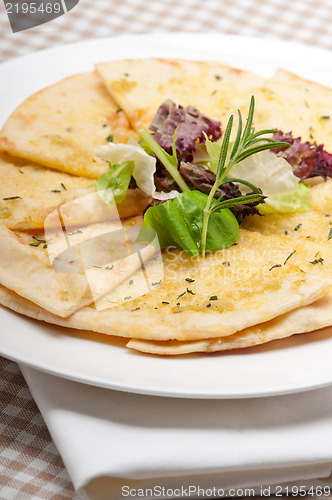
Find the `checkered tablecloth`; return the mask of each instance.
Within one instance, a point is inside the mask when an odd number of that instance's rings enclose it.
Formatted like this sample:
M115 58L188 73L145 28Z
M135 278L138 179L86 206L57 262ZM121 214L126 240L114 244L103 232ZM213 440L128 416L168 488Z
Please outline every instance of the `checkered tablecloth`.
M160 0L156 1L138 0L80 0L76 7L64 15L47 24L12 35L9 22L2 1L5 3L10 0L0 0L0 34L1 40L0 61L42 49L85 39L126 34L179 31L188 32L213 32L245 35L277 37L316 45L325 48L332 49L331 25L332 21L332 4L330 0L208 0L202 2L198 0Z
M70 480L36 405L32 399L21 372L16 364L4 358L0 358L0 371L1 375L0 398L1 415L0 420L0 499L46 499L60 500L73 498L74 493Z
M270 37L306 43L332 50L332 0L203 0L159 0L154 2L145 0L82 0L69 12L46 24L13 34L5 8L5 2L0 0L0 62L38 50L92 38L141 33L182 32L204 32L227 33L250 36ZM0 357L0 378L1 388L0 411L0 500L21 500L40 499L55 500L74 498L74 493L69 477L22 376L16 364Z

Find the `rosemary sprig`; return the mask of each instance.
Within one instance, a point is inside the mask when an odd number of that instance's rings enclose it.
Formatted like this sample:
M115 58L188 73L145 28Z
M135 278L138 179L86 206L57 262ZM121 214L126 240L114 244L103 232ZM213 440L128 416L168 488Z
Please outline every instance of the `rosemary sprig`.
M211 205L211 213L222 208L230 208L234 206L262 201L266 197L262 193L262 191L250 182L241 179L233 178L227 178L222 181L220 185L232 182L233 183L240 183L250 188L256 194L251 194L222 201L222 196L217 199L213 199Z
M288 146L288 143L276 141L270 138L262 137L265 134L278 132L273 129L267 129L257 132L252 126L255 103L254 96L252 96L245 127L242 133L242 118L241 113L238 109L239 121L236 137L232 147L230 155L228 154L231 133L233 124L233 115L230 116L224 135L221 147L215 181L213 186L208 196L207 202L203 214L203 221L201 239L201 252L203 257L205 256L208 225L211 213L222 208L227 208L246 203L261 201L265 198L260 190L251 184L238 179L227 179L227 175L233 165L259 152L281 146ZM232 181L240 182L251 187L254 194L223 201L221 196L218 200L214 200L215 194L220 185Z

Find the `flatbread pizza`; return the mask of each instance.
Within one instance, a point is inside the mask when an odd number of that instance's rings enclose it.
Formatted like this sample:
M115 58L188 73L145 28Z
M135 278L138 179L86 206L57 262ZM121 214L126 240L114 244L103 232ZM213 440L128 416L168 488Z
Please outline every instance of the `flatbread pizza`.
M131 132L127 119L107 92L99 78L95 72L74 75L36 93L21 103L14 111L3 126L0 136L0 144L1 150L13 156L19 157L60 171L95 179L99 177L105 169L104 165L94 153L94 146L107 143L107 137L113 135L113 141L126 141Z
M95 71L72 76L58 82L36 93L21 103L8 118L0 133L0 151L3 157L0 161L1 177L6 183L1 192L5 195L0 198L1 218L5 219L12 207L18 210L10 217L24 217L24 222L20 221L19 227L29 229L42 226L44 220L42 212L46 215L57 205L79 196L88 192L90 187L94 190L94 180L107 170L107 164L95 154L95 147L110 142L126 142L130 136L137 137L130 125L126 116L104 87L101 80ZM142 212L147 203L148 196L134 186L128 190L127 197L119 208L121 217L130 217ZM28 167L31 171L25 187L24 177L19 175ZM11 165L20 165L18 159L23 160L23 168L15 169ZM34 183L41 187L40 192L33 191ZM16 203L10 203L10 198L15 197ZM14 226L7 217L6 223ZM25 189L30 190L25 198Z
M57 207L66 205L75 200L91 194L95 193L95 180L58 171L20 159L6 156L0 157L0 175L2 180L0 204L0 220L8 228L14 230L43 230L47 218ZM151 199L138 189L129 189L123 203L119 205L116 212L107 210L100 206L95 210L88 213L76 209L68 213L66 222L68 226L80 225L84 219L85 223L99 222L119 217L128 218L141 213Z
M128 338L127 347L145 353L165 355L214 352L253 346L331 325L332 246L332 179L332 131L327 110L332 102L332 90L281 70L268 79L217 61L187 61L149 58L96 63L96 71L69 77L27 99L10 116L0 132L0 304L32 318L66 327Z
M332 99L331 90L323 85L304 79L285 70L278 69L273 76L265 81L260 90L256 94L257 106L255 116L257 126L272 127L284 130L289 130L289 123L294 136L299 136L305 141L323 143L327 151L331 151L332 147L332 142L331 119L330 113L332 106Z
M159 105L168 98L185 107L190 105L196 107L203 113L218 120L226 122L229 115L235 108L245 111L253 91L261 86L264 82L264 78L248 71L233 68L226 64L215 61L195 61L146 58L106 62L96 64L96 70L102 79L111 96L125 112L131 125L137 132L143 128L149 126Z

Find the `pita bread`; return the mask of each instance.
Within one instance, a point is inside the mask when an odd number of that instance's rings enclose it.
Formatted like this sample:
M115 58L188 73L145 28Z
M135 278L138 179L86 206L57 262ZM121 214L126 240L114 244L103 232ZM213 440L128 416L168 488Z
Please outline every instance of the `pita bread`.
M187 342L172 341L162 342L157 342L135 339L130 340L126 347L147 353L162 355L178 355L196 352L209 352L222 351L253 346L284 338L295 334L306 333L332 325L332 294L329 293L322 298L308 306L299 308L271 320L243 330L230 336L217 339L209 339ZM281 235L290 239L315 241L326 244L332 227L332 179L315 185L311 190L310 203L312 209L305 212L282 214L270 214L263 216L252 216L245 219L242 227L270 236ZM316 260L320 258L318 254Z
M36 93L21 103L8 119L0 133L0 150L9 154L61 171L80 176L96 179L107 170L107 164L94 155L94 146L107 144L107 137L113 135L114 142L127 142L128 138L132 133L126 118L107 92L97 74L93 72L74 75Z
M238 244L225 250L216 252L205 258L191 258L184 252L173 250L164 253L164 280L152 284L153 291L138 298L129 297L120 304L108 309L96 311L95 306L85 307L81 298L78 305L64 307L62 301L54 303L53 295L60 295L65 286L68 275L47 268L45 258L40 256L42 252L17 242L7 229L2 229L3 242L1 254L0 283L57 316L68 316L66 326L120 336L156 340L191 340L227 336L255 324L260 323L312 302L328 292L331 282L332 251L326 246L313 242L291 241L278 236L270 237L243 230ZM324 266L314 266L309 263L318 250L323 251ZM23 277L17 264L25 260L29 271ZM45 292L45 283L49 284L54 293L50 296ZM130 278L134 283L133 272L131 268ZM107 296L105 287L100 295ZM55 318L46 316L52 323ZM74 282L71 291L75 292ZM127 277L123 274L121 282Z
M163 342L158 342L136 339L132 339L125 345L129 348L145 353L161 355L182 355L196 352L205 353L218 352L250 347L285 338L297 334L312 332L325 327L329 327L332 323L332 299L331 295L327 295L305 307L299 308L264 323L259 324L236 333L230 336L216 339L205 339L197 341L181 342L175 340Z
M206 352L254 345L331 324L332 319L329 311L332 270L332 250L325 232L329 230L329 218L314 206L315 194L311 198L313 210L308 213L292 216L252 219L240 232L240 239L236 245L208 256L191 258L177 250L165 250L163 258L165 276L158 280L153 258L143 270L138 268L136 254L120 256L113 267L115 278L107 281L105 270L94 264L95 254L102 260L108 256L108 240L101 240L106 225L96 225L74 236L78 249L73 259L68 258L63 240L47 255L42 246L32 248L27 240L29 233L15 235L2 225L0 231L0 300L4 306L31 317L63 326L130 338L128 347L157 354L178 354L190 352ZM26 100L9 118L0 135L0 145L5 152L62 171L51 174L84 176L84 182L97 177L108 168L91 154L95 145L105 144L107 135L114 134L114 140L125 142L133 132L149 126L159 106L167 97L184 106L193 105L207 115L225 124L230 114L238 107L246 116L250 95L258 94L258 114L256 124L277 120L272 126L279 126L278 115L265 111L268 102L280 110L287 80L294 80L291 74L280 74L266 82L259 76L215 62L146 59L108 62L96 65L97 73L80 75L64 80ZM74 225L73 218L82 197L74 190L79 187L73 182L70 199L64 198L54 212L55 216L62 212L61 222L49 227L61 234L64 227ZM31 219L37 221L40 208L36 200L31 200L31 206L22 207L22 215L32 212ZM287 114L287 121L296 135L303 135L293 114ZM79 214L97 213L87 203ZM54 208L45 191L45 207L50 210ZM325 120L321 128L316 127L318 136L324 133ZM311 238L303 237L305 229L315 234ZM310 115L316 125L320 118L317 113ZM294 101L300 110L303 95ZM146 248L148 261L155 249ZM49 169L40 169L40 175L49 175ZM307 92L319 92L314 84ZM87 103L82 120L82 101ZM87 260L83 251L85 243L88 250ZM19 226L15 229L29 229L33 226ZM22 216L14 211L17 223ZM297 80L291 88L296 92ZM24 165L28 168L39 168L34 165ZM103 221L100 213L96 220Z
M44 240L42 244L35 247L33 243L28 243L18 235L10 231L4 225L0 225L0 283L10 289L48 311L61 317L67 317L87 305L94 303L109 293L128 277L133 275L156 251L152 245L148 245L141 249L139 257L136 252L128 255L127 247L128 241L124 239L120 242L118 236L115 242L115 250L119 253L119 246L123 248L122 255L114 262L114 254L110 245L112 238L106 238L109 234L116 233L118 228L117 224L111 223L87 228L87 232L82 228L73 235L75 241L70 242L70 234L63 235L62 244L58 247L59 259L55 263L46 247L53 245L51 239ZM60 258L64 251L69 253L69 264L65 258ZM78 248L79 259L75 268L75 255L74 251ZM77 243L70 245L79 238L79 248ZM54 233L54 239L59 236Z
M256 103L254 124L260 128L276 128L286 132L292 131L294 137L300 136L305 141L323 143L327 151L332 151L332 116L331 112L332 106L332 93L331 89L323 85L302 78L285 70L279 69L274 75L263 84L262 88L255 93Z
M17 236L9 230L4 225L0 225L0 283L13 290L24 297L32 300L40 306L63 317L70 315L74 311L79 309L83 306L92 302L91 295L86 278L83 274L72 274L58 273L52 269L46 253L26 244Z
M332 217L332 179L328 179L324 182L321 182L312 187L310 194L310 207L314 210L323 213L327 218L330 216ZM328 222L332 222L332 219Z
M289 213L277 213L262 215L258 215L247 217L243 222L242 227L249 230L256 231L266 235L284 235L288 238L292 238L319 242L330 245L332 244L330 233L332 226L332 181L330 178L328 181L319 183L311 188L310 195L310 209L303 212Z
M284 328L284 318L288 317L281 315L269 322L239 332L235 334L222 337L209 338L207 333L201 340L180 342L176 340L154 339L150 340L148 331L146 335L138 334L135 343L131 340L126 346L147 352L154 352L142 347L151 345L150 349L155 349L155 353L162 354L183 354L191 352L207 352L221 350L224 345L224 350L239 347L246 347L291 335L295 333L300 333L329 325L332 319L330 301L319 302L320 298L326 296L327 288L318 285L314 280L308 288L302 287L301 291L304 292L302 303L301 311L307 311L308 304L315 303L311 317L310 308L305 318L314 318L311 323L299 322L299 328L295 326L300 313L296 313L293 320L291 314L299 310L297 309L288 313L289 319L288 328ZM99 311L90 306L82 308L67 318L54 314L42 308L11 290L0 285L0 304L20 314L56 325L79 330L86 330L109 335L131 338L135 332L135 316L127 313L121 315L124 322L126 314L129 323L129 328L120 331L113 327L114 310L106 309ZM283 318L280 328L278 324L279 318ZM265 326L269 327L265 333ZM158 345L161 349L157 353ZM262 335L257 335L260 330ZM246 333L250 331L250 337ZM321 307L323 312L321 316Z
M23 164L18 162L14 163L0 158L0 175L1 179L0 192L0 219L8 228L17 230L38 229L43 229L45 219L57 206L62 205L74 199L95 191L95 181L81 177L73 176L34 165Z
M111 211L104 205L103 210L99 204L98 210L90 211L77 210L75 203L70 204L72 212L68 213L69 201L78 200L87 195L96 192L94 180L64 173L35 165L28 164L25 162L0 158L0 176L2 181L0 187L0 221L12 230L28 230L43 229L46 218L58 207L67 205L67 214L63 213L66 225L71 226L96 222L107 221L111 219L126 218L142 213L144 209L151 199L138 189L129 189L126 198L122 204L118 206L117 210Z
M125 112L132 127L137 131L149 127L156 112L161 103L167 99L173 100L177 105L197 107L201 112L213 119L222 121L225 125L231 113L238 108L246 114L251 95L255 90L263 85L264 78L244 70L236 69L219 62L194 61L148 58L113 61L96 64L96 68L110 94L117 103Z

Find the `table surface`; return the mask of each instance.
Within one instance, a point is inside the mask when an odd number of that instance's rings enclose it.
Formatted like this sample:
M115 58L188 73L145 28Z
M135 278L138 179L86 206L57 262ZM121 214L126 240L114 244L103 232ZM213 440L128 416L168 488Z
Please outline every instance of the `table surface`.
M142 0L82 0L69 12L46 24L13 34L3 2L0 2L0 62L39 50L88 39L140 33L187 32L227 33L250 36L268 37L305 43L332 50L332 0L207 0L203 2L198 0L159 0L153 3ZM68 474L18 367L15 363L0 357L0 382L1 386L0 411L0 498L11 500L39 499L56 500L74 498L75 494Z

